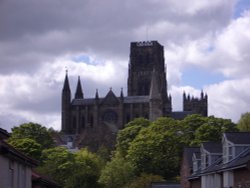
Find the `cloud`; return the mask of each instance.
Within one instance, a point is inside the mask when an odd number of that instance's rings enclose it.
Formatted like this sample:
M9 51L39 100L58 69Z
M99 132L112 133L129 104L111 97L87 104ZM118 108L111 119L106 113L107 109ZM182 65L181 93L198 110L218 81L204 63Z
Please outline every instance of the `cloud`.
M72 95L74 95L77 76L81 76L82 83L85 97L93 97L98 87L101 98L105 96L111 86L118 96L122 86L126 92L127 71L129 58L129 45L130 41L147 40L158 40L165 48L165 60L167 68L169 90L173 97L174 109L181 109L182 94L183 90L195 95L201 91L193 86L182 85L183 71L193 66L203 68L209 71L219 73L229 79L215 84L202 85L209 95L209 110L210 114L237 119L241 112L248 111L246 106L231 108L239 102L248 103L250 97L246 93L245 88L238 86L242 83L248 84L249 60L248 50L249 46L249 13L246 9L240 17L234 18L235 8L238 2L234 0L225 1L221 0L194 0L190 1L174 0L163 1L157 0L134 1L130 0L123 1L109 0L105 1L89 0L84 1L50 0L37 1L27 0L20 1L10 0L1 0L0 5L0 95L2 100L0 107L0 125L12 126L24 121L36 121L49 126L60 127L60 103L61 91L65 74L65 66L68 69ZM76 57L86 56L90 59L80 59L76 62ZM225 100L216 100L221 97Z

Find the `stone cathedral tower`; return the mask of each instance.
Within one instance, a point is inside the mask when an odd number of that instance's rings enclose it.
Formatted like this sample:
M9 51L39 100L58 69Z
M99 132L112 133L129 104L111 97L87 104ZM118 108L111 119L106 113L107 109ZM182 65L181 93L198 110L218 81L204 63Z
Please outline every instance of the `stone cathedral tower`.
M84 98L84 91L82 88L80 77L79 76L74 98L71 98L71 94L68 73L66 73L62 94L62 131L64 134L62 141L69 137L73 142L75 146L82 147L88 146L91 150L96 150L102 145L109 147L114 146L116 134L118 130L123 128L125 124L137 117L143 117L153 121L159 117L164 116L169 116L177 119L181 119L190 114L197 113L207 116L207 95L201 94L201 99L191 97L183 93L183 99L184 111L178 112L172 112L171 97L168 93L166 75L166 69L164 57L164 48L156 41L146 41L142 42L132 42L130 46L130 55L127 86L128 90L127 92L128 96L124 96L123 91L117 96L113 93L112 88L104 97L100 97L97 90L94 98Z

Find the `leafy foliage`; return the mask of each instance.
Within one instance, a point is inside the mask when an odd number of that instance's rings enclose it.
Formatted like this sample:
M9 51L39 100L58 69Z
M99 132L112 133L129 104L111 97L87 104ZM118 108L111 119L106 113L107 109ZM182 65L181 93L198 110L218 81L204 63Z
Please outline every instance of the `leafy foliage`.
M119 152L124 158L127 154L127 151L131 143L135 138L138 134L142 128L148 127L150 123L149 120L147 120L143 118L137 118L127 124L124 129L123 129L118 132L117 139L117 143L116 148L117 146L117 152Z
M40 160L41 152L42 154L42 149L41 145L37 143L37 142L32 139L28 138L24 138L20 139L13 140L15 139L13 139L8 143L20 151L24 153L30 157L34 158L38 160Z
M90 152L86 149L82 149L74 154L69 152L66 148L62 147L58 147L44 150L42 155L44 164L38 168L39 172L46 174L50 177L58 182L66 188L88 188L93 187L97 188L101 186L97 182L104 164L102 159L95 154Z
M142 174L142 175L138 177L134 180L126 185L125 188L150 188L152 182L157 182L164 181L164 178L158 175L148 174Z
M178 171L179 164L180 142L180 135L176 129L178 126L177 121L170 118L160 118L154 122L148 127L141 130L137 137L133 140L129 148L127 158L132 164L135 168L135 171L139 174L143 173L154 174L160 175L167 178L171 178L176 176Z
M39 144L41 145L42 149L44 149L52 147L54 143L52 138L49 132L46 127L44 127L39 124L30 122L31 123L26 123L21 125L17 127L12 128L12 132L9 142L11 142L15 140L27 138L33 139L35 141Z
M101 168L102 169L104 165L103 161L100 157L95 154L90 152L86 149L82 149L76 153L75 156L75 163L73 173L67 180L65 187L68 188L92 188L90 187L96 188L100 187L98 180L100 176L101 172Z
M240 119L238 123L238 127L240 131L248 131L246 132L250 131L250 112L249 112L242 114Z
M105 167L102 171L99 181L102 184L107 188L115 188L122 187L134 177L134 170L132 165L126 160L122 157L118 155L116 155L111 161L107 163Z
M236 126L232 121L228 119L216 118L212 116L206 118L206 122L203 124L196 130L195 135L195 139L194 143L199 144L202 142L209 141L220 141L222 136L222 133L227 132L234 131L238 131L237 127Z
M42 153L43 165L38 168L38 171L42 173L43 174L45 174L56 181L62 185L66 183L68 177L73 174L75 164L74 161L74 155L67 150L66 148L62 147L54 147L56 148L52 148L44 150L43 151Z

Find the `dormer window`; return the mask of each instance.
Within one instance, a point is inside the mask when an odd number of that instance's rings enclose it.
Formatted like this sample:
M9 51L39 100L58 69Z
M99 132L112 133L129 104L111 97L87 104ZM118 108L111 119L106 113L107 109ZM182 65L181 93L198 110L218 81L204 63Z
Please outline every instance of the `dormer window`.
M208 154L203 151L201 154L201 169L204 169L209 166L209 158Z
M192 157L193 167L193 173L196 173L200 167L200 163L201 159L197 158L196 153L195 152Z
M224 164L228 162L233 159L234 155L233 149L234 149L232 144L230 143L224 138L223 141L223 162Z

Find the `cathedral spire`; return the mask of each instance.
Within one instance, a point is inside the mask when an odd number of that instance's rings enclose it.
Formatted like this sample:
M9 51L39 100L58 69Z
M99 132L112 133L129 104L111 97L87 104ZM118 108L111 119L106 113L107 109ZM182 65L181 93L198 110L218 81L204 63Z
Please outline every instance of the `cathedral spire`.
M81 85L80 76L78 76L78 81L76 90L75 95L75 99L83 99L83 94Z
M68 91L70 91L70 89L68 77L68 70L66 70L66 73L63 87L63 92Z

